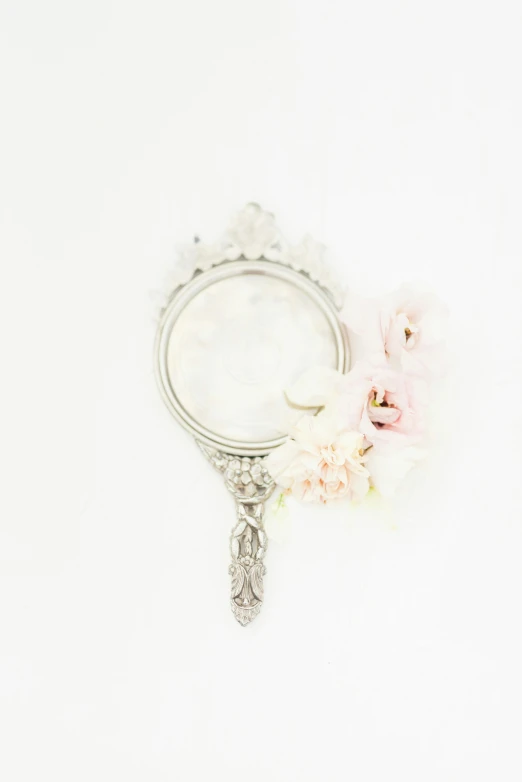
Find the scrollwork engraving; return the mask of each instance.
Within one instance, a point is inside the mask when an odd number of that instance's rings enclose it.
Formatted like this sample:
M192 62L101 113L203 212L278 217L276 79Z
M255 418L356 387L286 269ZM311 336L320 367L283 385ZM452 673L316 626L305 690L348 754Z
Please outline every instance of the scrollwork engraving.
M263 579L266 572L264 561L267 545L267 537L263 525L264 502L274 490L274 482L269 474L263 457L240 457L220 452L198 443L201 449L214 467L224 474L225 484L236 500L237 520L230 536L230 548L232 560L229 569L231 577L231 608L238 622L243 626L251 622L259 613L262 605L264 592Z

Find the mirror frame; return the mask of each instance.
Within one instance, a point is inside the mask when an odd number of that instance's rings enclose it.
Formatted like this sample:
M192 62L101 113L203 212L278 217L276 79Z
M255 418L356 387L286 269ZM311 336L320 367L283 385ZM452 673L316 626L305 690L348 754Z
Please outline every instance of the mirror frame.
M155 347L155 368L158 385L165 404L176 420L202 444L230 454L253 457L266 455L285 442L287 436L256 442L240 441L224 437L206 428L193 418L180 401L172 385L168 369L168 349L170 337L179 316L188 303L204 289L222 280L242 274L256 274L272 276L290 283L305 292L326 317L332 331L337 353L337 370L344 373L349 370L350 352L346 330L340 320L337 307L332 296L305 272L296 270L277 261L262 258L255 260L226 260L204 271L197 271L190 280L176 289L164 310L157 331Z

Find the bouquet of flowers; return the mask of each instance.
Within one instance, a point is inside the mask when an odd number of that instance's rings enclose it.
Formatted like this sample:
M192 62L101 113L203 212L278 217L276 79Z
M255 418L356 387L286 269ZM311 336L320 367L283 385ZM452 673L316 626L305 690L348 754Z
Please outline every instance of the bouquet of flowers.
M429 401L431 381L440 373L442 365L443 328L446 317L445 307L431 294L412 286L404 286L393 294L377 300L365 300L349 297L341 316L352 337L352 342L358 342L362 357L346 375L320 366L309 370L286 392L287 402L297 412L288 432L288 441L267 456L267 468L282 489L279 502L287 494L305 502L328 503L341 500L361 501L372 489L386 497L390 496L416 462L424 455L425 413Z

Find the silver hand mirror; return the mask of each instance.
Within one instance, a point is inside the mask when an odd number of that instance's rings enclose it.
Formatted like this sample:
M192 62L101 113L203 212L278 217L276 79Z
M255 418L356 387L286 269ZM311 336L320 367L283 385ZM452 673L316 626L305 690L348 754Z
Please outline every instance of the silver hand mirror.
M265 465L265 456L284 442L288 408L284 392L308 367L325 366L344 372L349 368L349 354L346 336L338 317L339 294L323 263L324 247L308 237L295 247L286 245L271 215L252 203L237 215L222 241L210 246L197 241L182 254L178 278L160 318L155 347L156 374L161 394L172 415L191 433L210 462L224 475L225 485L235 498L237 519L230 537L231 608L237 620L245 626L259 613L262 604L267 538L263 525L264 504L275 487Z

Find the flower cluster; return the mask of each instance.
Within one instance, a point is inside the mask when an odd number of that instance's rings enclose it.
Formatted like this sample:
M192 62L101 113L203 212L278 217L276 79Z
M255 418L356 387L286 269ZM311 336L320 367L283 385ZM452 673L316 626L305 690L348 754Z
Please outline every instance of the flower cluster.
M343 498L359 501L373 488L386 497L393 494L398 484L423 454L422 442L429 381L441 368L442 331L446 312L435 296L404 286L394 294L376 301L349 299L342 315L349 330L358 337L364 356L346 375L321 367L307 371L285 394L292 407L307 411L290 428L288 441L269 455L266 463L271 475L286 492L303 501L324 503Z

